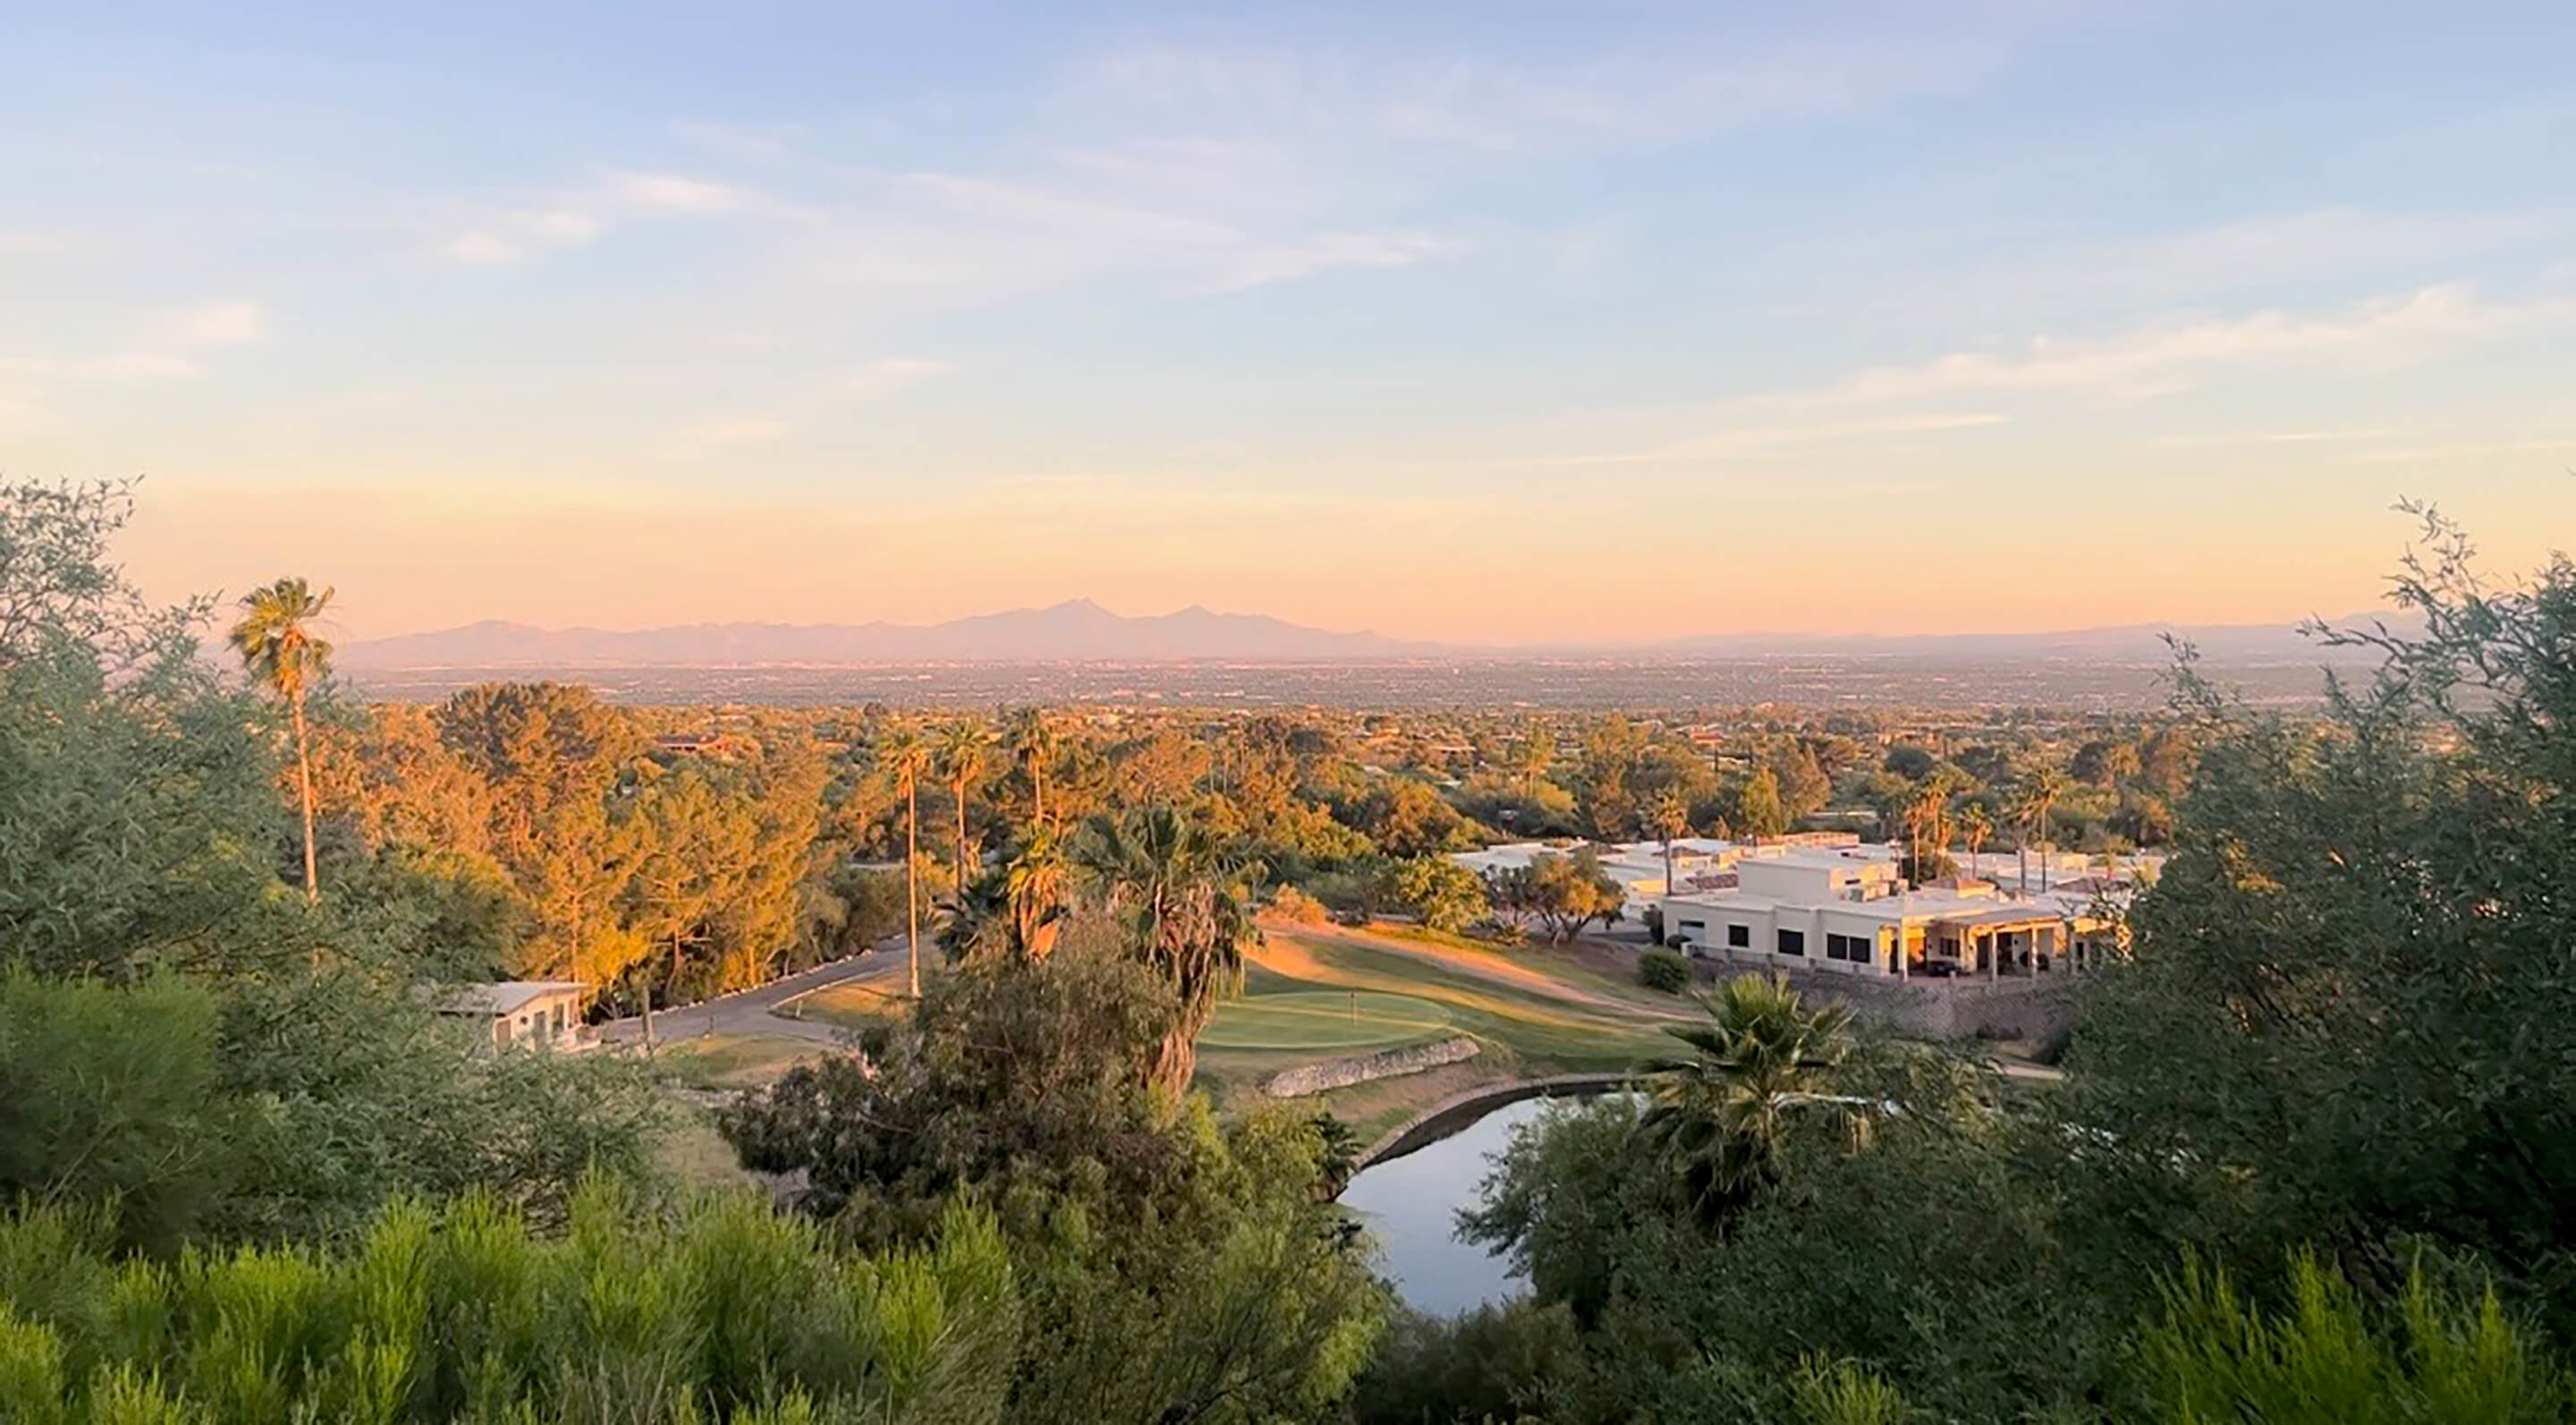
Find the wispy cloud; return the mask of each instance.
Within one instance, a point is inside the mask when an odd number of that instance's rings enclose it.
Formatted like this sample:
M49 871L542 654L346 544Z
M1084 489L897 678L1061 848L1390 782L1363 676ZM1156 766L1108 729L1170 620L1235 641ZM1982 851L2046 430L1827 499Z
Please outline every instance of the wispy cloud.
M791 435L792 427L784 421L762 418L736 418L706 421L683 427L673 433L668 453L676 457L691 458L726 450L772 443Z
M0 356L0 375L38 383L120 385L192 377L203 369L194 353L205 349L240 346L258 342L266 336L265 316L258 303L231 299L162 313L142 321L133 344L125 349L80 355Z
M1630 450L1521 457L1500 463L1505 467L1552 468L1700 463L1735 456L1841 444L1887 436L1967 430L2008 424L2007 416L1990 412L1955 412L1893 417L1857 417L1816 424L1739 426L1708 434Z
M2064 22L2062 11L1969 6L1910 23L1901 14L1883 23L1818 34L1682 33L1663 43L1548 63L1467 52L1428 56L1271 45L1137 43L1093 55L1071 71L1076 92L1100 108L1188 118L1203 131L1290 136L1303 143L1403 145L1506 156L1610 140L1670 140L1870 110L1903 100L1970 90L2011 61L2030 36Z
M1213 260L1215 270L1199 289L1210 292L1226 292L1303 278L1336 268L1393 268L1406 267L1462 251L1464 242L1417 232L1393 233L1326 233L1228 252Z
M15 376L87 383L120 384L192 376L201 370L197 363L187 358L164 353L133 351L69 357L0 357L0 376Z
M2533 436L2510 441L2454 444L2444 446L2355 452L2344 458L2347 464L2414 464L2437 465L2532 456L2551 457L2551 463L2563 466L2567 452L2576 452L2576 434Z
M915 356L890 356L871 361L844 374L838 383L844 392L866 399L879 398L924 381L950 373L955 369L949 362Z
M445 245L444 251L447 256L461 263L480 266L504 265L518 261L526 255L525 248L477 228L460 235Z
M486 212L436 247L441 256L467 266L498 267L524 262L546 251L588 244L621 225L640 220L737 214L780 209L786 206L746 187L679 174L617 169L588 184L559 192L522 207Z
M154 321L145 332L144 342L148 347L185 349L247 345L262 341L267 334L264 311L256 302L234 300L211 303L169 313Z
M2159 447L2194 447L2355 443L2385 440L2401 434L2390 428L2364 428L2348 430L2307 430L2165 435L2152 438L2146 444Z
M2576 308L2561 302L2502 304L2485 301L2466 285L2431 286L2329 315L2302 315L2273 309L2238 318L2158 326L2106 340L2072 341L2038 337L2018 352L1961 351L1919 365L1874 367L1826 389L1779 398L1797 404L1875 404L1972 392L2083 392L2111 396L2162 394L2191 388L2209 368L2283 358L2402 349L2419 356L2434 342L2483 336L2576 314Z
M667 173L622 172L611 175L604 186L603 197L611 204L642 211L660 211L680 213L715 213L739 211L753 204L750 193L731 185Z
M1623 425L1681 427L1683 433L1624 449L1515 456L1498 468L1665 465L1806 452L1891 436L1962 431L2008 423L2011 410L1905 409L1970 400L2011 406L2132 401L2189 391L2224 372L2319 363L2411 363L2435 359L2460 345L2536 326L2576 321L2576 301L2545 294L2518 301L2490 301L2464 285L2439 285L2328 311L2265 310L2238 317L2152 323L2117 335L2084 339L2037 337L2018 349L1957 351L1918 364L1869 367L1824 385L1744 394L1682 412L1628 415ZM2373 440L2393 432L2358 428L2165 437L2156 444L2291 444Z

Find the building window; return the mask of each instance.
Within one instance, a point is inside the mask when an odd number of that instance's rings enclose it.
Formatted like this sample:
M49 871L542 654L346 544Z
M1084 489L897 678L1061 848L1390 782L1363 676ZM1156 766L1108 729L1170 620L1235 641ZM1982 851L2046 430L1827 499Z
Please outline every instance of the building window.
M1785 955L1804 956L1804 932L1792 930L1782 929L1777 932L1777 940L1778 952Z
M1744 924L1731 923L1726 926L1726 943L1731 948L1750 948L1750 927Z

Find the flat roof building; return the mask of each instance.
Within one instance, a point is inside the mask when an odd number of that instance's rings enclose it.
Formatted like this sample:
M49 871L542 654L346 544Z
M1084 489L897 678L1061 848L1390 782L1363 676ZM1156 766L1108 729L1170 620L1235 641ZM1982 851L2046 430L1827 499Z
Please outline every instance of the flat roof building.
M2111 948L2115 927L2059 896L2005 897L1991 881L1967 880L1932 887L1915 887L1901 878L1898 847L1857 844L1837 850L1804 850L1737 860L1735 889L1655 897L1665 932L1701 955L1758 964L1890 978L1982 974L1992 977L2071 971Z
M460 985L439 996L432 1007L441 1016L484 1021L494 1045L529 1044L575 1053L597 1046L597 1033L581 1017L591 989L579 981L508 981Z

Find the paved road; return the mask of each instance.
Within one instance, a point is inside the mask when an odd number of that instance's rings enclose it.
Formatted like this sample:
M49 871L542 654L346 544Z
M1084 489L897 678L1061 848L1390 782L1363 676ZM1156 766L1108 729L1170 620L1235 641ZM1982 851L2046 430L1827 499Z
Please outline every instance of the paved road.
M817 1020L801 1020L773 1012L785 1003L822 989L849 982L901 981L905 967L902 938L898 937L858 954L785 977L762 986L703 1003L656 1013L654 1027L657 1043L666 1044L705 1036L711 1033L780 1035L820 1042L836 1042L845 1031L839 1026ZM644 1035L641 1016L604 1022L598 1027L603 1040L612 1043L640 1043Z

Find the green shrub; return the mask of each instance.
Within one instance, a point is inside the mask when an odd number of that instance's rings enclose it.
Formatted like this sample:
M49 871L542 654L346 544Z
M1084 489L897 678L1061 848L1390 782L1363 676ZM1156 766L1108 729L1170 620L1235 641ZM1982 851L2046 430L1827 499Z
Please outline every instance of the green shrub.
M2132 1371L2139 1416L2161 1421L2260 1420L2279 1425L2359 1425L2438 1420L2454 1425L2510 1425L2566 1421L2576 1404L2570 1381L2506 1315L2491 1289L2470 1302L2441 1291L2413 1269L2402 1299L2384 1320L2376 1319L2346 1278L2303 1253L2292 1260L2286 1302L2271 1311L2241 1296L2224 1273L2191 1261L2164 1289L2162 1314L2141 1334Z
M1644 951L1639 958L1638 977L1640 984L1647 988L1677 995L1687 989L1691 980L1690 968L1684 956L1675 951L1657 948Z
M53 1425L65 1418L65 1350L58 1335L46 1325L18 1319L4 1303L0 1303L0 1418L22 1425Z
M951 1205L930 1248L854 1258L834 1249L811 1222L783 1217L751 1196L705 1198L672 1222L605 1177L579 1191L561 1237L540 1236L521 1215L476 1196L439 1211L405 1203L379 1213L358 1242L335 1251L297 1245L182 1254L174 1265L110 1267L61 1212L29 1208L0 1220L0 1416L9 1421L179 1421L226 1425L306 1419L374 1425L455 1421L996 1420L1014 1376L1019 1297L1002 1236L988 1214ZM52 1288L75 1278L89 1285L80 1295Z
M235 1172L239 1124L218 1079L218 1004L209 990L166 976L120 986L96 980L46 981L21 966L0 972L0 1202L23 1196L49 1202L91 1204L112 1215L113 1234L122 1242L167 1251L192 1234Z

